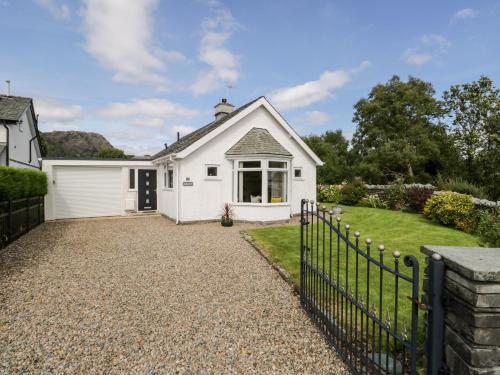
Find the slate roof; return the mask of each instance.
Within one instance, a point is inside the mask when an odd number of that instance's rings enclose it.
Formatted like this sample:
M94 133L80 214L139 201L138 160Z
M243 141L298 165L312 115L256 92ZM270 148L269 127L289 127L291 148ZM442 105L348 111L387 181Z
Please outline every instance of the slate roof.
M255 99L236 109L232 112L228 114L220 119L212 122L188 134L183 137L178 141L172 144L163 150L152 156L153 160L167 155L179 152L185 149L203 137L219 127L242 111L247 108L262 97L262 96Z
M0 120L11 121L18 121L24 112L31 102L31 98L24 97L12 96L0 95Z
M234 156L243 155L249 155L266 154L284 156L292 156L292 154L285 149L266 129L258 128L253 128L234 145L226 152L226 155Z

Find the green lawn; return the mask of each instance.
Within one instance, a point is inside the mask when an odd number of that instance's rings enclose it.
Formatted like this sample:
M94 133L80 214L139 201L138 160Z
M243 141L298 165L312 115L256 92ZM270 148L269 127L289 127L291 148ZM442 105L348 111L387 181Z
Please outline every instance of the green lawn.
M365 250L365 240L369 237L372 241L372 255L378 259L379 253L377 249L379 244L385 245L384 263L394 268L393 250L401 251L400 270L411 277L411 270L404 265L403 260L405 255L415 255L420 262L420 278L422 282L425 265L424 256L420 251L420 245L473 246L478 246L478 241L476 237L432 222L426 219L422 215L362 207L344 207L341 224L342 231L345 224L350 224L350 239L354 240L354 231L361 232L360 247ZM298 285L299 279L300 245L300 230L298 224L278 227L268 227L249 230L248 232L273 261L283 266ZM394 286L394 277L384 271L382 284L384 317L388 311L392 315L395 303ZM398 297L399 316L409 325L411 313L411 302L405 297L411 295L410 283L400 281L400 293ZM378 312L380 278L379 267L372 265L370 275L370 300L375 303ZM359 291L360 295L366 295L366 260L360 257L359 264ZM354 290L355 280L355 253L351 248L349 255L348 281ZM345 242L340 251L340 280L345 285ZM332 270L336 269L336 245L337 237L333 233L333 259ZM327 228L325 235L326 245L326 259L328 259L330 236ZM329 262L325 259L325 269L329 269ZM322 226L320 226L320 242L322 237ZM420 331L424 325L419 323ZM323 258L321 250L319 258ZM332 277L336 278L335 270ZM418 312L422 318L422 312Z

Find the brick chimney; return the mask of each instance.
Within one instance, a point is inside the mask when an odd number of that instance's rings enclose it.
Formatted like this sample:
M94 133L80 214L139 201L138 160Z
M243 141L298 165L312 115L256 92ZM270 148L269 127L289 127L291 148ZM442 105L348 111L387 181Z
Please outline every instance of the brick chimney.
M216 121L222 118L233 111L234 110L234 106L226 101L228 100L224 98L214 107L214 113Z

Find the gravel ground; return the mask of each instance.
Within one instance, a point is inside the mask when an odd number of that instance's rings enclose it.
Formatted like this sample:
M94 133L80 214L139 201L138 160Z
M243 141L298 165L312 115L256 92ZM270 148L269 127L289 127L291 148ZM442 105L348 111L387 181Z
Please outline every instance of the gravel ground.
M346 373L341 361L303 312L291 289L267 263L239 234L244 225L226 229L215 223L177 226L161 216L117 219L72 221L44 223L0 252L0 372L5 373L175 373Z

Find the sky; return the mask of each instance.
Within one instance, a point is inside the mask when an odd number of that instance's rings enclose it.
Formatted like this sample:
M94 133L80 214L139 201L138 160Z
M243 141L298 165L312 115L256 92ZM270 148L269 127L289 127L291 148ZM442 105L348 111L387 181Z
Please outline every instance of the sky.
M11 80L11 94L33 97L41 131L76 130L102 133L114 146L136 155L151 154L174 142L178 131L182 135L213 121L213 106L224 97L237 107L264 94L301 135L319 134L327 130L341 129L349 139L356 129L352 121L353 105L360 99L367 96L374 85L385 82L395 74L406 80L410 75L433 83L438 98L450 85L475 81L483 74L489 76L497 86L500 79L500 0L396 1L256 0L250 1L194 0L0 0L0 92L6 93L5 80Z

